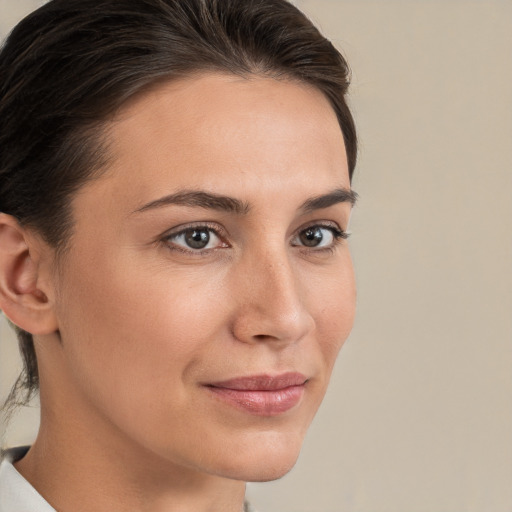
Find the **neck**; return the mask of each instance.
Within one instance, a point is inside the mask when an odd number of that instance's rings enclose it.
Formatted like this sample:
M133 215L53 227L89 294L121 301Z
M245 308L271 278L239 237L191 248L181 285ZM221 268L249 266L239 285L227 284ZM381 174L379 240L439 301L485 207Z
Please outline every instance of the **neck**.
M179 465L179 461L169 460L136 443L113 426L106 424L99 430L97 418L92 421L90 411L83 410L75 404L66 404L60 403L59 411L42 409L41 426L37 439L25 457L15 465L18 470L54 508L62 512L93 510L97 512L192 512L213 512L217 511L238 512L242 510L245 491L245 483L205 473Z

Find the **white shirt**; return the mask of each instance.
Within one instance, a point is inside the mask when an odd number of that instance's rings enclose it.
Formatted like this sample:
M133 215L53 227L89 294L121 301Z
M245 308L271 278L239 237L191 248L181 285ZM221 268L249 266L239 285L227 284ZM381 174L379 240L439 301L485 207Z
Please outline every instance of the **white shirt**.
M22 458L28 449L28 447L7 450L0 464L0 512L57 512L47 502L21 474L14 467L13 462Z
M2 460L0 464L0 512L57 512L15 468L13 463L22 458L28 450L28 447L9 449L4 452ZM243 508L244 512L256 512L246 501Z

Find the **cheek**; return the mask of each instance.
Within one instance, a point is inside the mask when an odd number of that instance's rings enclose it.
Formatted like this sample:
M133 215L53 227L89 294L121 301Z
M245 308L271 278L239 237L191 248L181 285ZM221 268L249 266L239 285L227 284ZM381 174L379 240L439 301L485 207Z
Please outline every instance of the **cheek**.
M131 415L143 416L141 408L159 401L168 406L175 406L183 399L182 386L199 361L213 334L218 329L219 317L214 309L216 302L211 300L208 293L195 293L187 276L172 275L164 269L149 268L118 257L92 266L76 265L83 270L68 274L65 285L66 292L62 301L62 334L72 375L90 397L101 404L103 409L114 407L131 421L138 421ZM80 290L80 294L74 294L72 290Z
M339 351L351 332L354 323L356 303L356 290L354 273L351 259L348 251L336 271L322 281L316 288L316 293L310 295L315 303L310 305L315 312L318 335L317 340L326 365L331 371Z

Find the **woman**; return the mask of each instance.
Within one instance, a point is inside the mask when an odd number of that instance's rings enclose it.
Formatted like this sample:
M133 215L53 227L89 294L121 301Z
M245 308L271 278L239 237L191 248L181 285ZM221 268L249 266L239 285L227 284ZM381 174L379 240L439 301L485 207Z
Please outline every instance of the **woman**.
M0 471L0 511L136 511L240 511L244 506L245 482L271 480L282 476L295 464L306 430L323 398L337 353L351 330L355 305L355 288L346 230L356 195L349 186L356 159L356 132L345 99L349 73L344 59L295 7L283 0L53 0L21 22L6 42L0 60L0 308L17 328L25 364L24 382L29 392L40 389L41 429L31 449L7 450Z

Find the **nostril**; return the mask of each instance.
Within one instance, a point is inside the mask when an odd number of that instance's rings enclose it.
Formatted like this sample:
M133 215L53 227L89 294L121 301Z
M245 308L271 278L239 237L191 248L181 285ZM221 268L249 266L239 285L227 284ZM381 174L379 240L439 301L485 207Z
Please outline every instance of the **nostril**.
M279 345L299 341L314 328L314 322L300 294L296 289L295 276L291 268L284 271L281 265L279 275L275 271L265 274L265 278L260 281L257 287L253 287L253 281L244 291L243 301L236 304L233 312L231 329L234 338L247 343L270 343Z
M261 334L257 335L254 335L254 338L257 340L264 341L271 337L272 336Z

